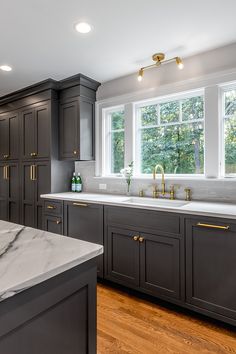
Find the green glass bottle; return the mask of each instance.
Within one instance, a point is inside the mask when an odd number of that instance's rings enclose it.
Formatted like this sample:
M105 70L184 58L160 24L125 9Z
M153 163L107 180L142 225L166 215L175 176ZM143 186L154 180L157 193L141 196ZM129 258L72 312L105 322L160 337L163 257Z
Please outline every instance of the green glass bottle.
M76 192L82 192L82 180L79 172L76 179Z
M76 192L76 175L74 171L71 181L71 190L72 192Z

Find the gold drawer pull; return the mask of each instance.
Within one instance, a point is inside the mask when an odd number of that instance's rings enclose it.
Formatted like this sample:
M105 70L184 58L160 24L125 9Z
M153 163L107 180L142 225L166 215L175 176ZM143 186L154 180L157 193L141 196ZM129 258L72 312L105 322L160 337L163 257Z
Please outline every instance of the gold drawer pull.
M144 242L144 238L143 237L139 237L139 242L142 243Z
M138 241L139 240L139 236L135 236L137 235L133 236L132 238L134 241Z
M230 226L215 225L202 223L199 222L198 221L197 226L208 228L218 229L225 230L229 230Z
M6 179L8 180L10 178L9 167L10 166L6 166Z
M75 206L88 207L88 204L82 203L78 203L74 202L73 205Z
M30 157L36 157L37 155L37 153L36 152L32 152L30 155L32 156Z
M56 223L58 225L62 222L59 220L57 220Z
M10 155L6 154L4 156L5 159L9 158L9 156Z
M56 209L56 207L49 205L48 204L47 209Z

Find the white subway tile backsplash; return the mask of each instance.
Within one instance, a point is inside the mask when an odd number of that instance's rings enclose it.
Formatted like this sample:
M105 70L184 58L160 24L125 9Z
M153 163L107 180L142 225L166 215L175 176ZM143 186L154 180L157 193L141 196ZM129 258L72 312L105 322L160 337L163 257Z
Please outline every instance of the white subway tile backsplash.
M216 201L229 202L236 202L236 180L210 179L186 179L182 180L176 178L172 180L168 178L166 181L167 188L174 183L176 191L176 197L183 200L185 195L184 190L187 187L192 189L192 199L195 200ZM83 180L83 190L86 192L91 192L117 194L126 194L127 188L126 181L122 178L100 178L95 177L95 161L82 162L75 162L75 168L76 172L80 172ZM151 180L141 179L133 179L131 183L131 195L138 195L140 190L143 189L146 196L152 196L152 186L153 182ZM102 184L106 184L106 189L101 190L98 186ZM160 180L156 182L160 184Z

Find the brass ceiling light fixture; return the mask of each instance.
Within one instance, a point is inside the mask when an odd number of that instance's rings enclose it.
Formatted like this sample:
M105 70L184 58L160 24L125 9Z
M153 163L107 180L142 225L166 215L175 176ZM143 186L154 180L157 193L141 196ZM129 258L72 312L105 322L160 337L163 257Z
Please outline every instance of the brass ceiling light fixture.
M154 67L158 67L162 64L165 64L175 61L179 69L182 70L184 66L184 65L181 58L179 57L174 57L170 59L165 60L165 54L163 53L156 53L152 56L152 60L156 63L140 68L140 69L138 73L138 81L142 81L145 69L146 70Z

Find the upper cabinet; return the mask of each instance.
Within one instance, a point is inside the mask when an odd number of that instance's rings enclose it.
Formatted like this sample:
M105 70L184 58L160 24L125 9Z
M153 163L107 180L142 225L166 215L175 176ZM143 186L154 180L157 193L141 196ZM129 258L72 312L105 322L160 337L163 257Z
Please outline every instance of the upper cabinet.
M78 75L76 79L73 81L64 80L62 84L62 88L60 96L60 159L65 160L93 160L95 156L94 140L95 134L95 109L96 91L99 85L99 83L82 75Z
M4 114L0 115L0 160L14 160L18 159L19 155L19 124L18 113L16 112L11 112L13 113Z
M51 135L50 131L51 121L49 106L47 103L42 105L33 105L22 112L22 131L21 135L22 141L22 159L27 160L34 158L41 159L48 159L50 156L50 139Z

